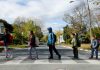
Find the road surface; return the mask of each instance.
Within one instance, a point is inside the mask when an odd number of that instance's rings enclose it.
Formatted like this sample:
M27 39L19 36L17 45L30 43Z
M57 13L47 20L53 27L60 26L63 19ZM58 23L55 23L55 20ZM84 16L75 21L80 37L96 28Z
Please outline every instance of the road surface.
M38 53L39 57L40 58L36 60L36 59L31 60L31 59L28 58L28 50L27 48L23 49L14 49L13 52L14 57L12 58L6 59L4 55L4 52L0 53L0 70L100 70L100 59L97 60L93 59L92 60L88 59L90 55L90 51L79 50L79 60L77 60L73 59L73 55L72 48L67 47L57 46L57 48L59 52L62 56L62 59L60 60L58 60L56 55L54 55L54 60L48 60L49 53L48 51L48 47L45 45L41 45L41 46L37 48ZM35 56L35 54L33 51L33 55ZM100 57L100 52L99 54L99 59Z

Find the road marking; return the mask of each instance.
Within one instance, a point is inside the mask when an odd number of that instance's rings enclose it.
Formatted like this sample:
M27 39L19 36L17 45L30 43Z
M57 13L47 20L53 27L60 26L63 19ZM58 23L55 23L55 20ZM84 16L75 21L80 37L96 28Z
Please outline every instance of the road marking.
M89 51L87 50L83 50L87 52Z
M62 64L76 64L78 63L73 60L62 60Z
M49 59L44 59L46 60L38 60L34 61L34 64L50 64L48 60Z
M82 51L84 50L82 49L78 49Z
M32 62L34 63L20 63L25 59L27 58L25 57L20 57L21 60L13 60L3 63L5 64L0 64L1 65L18 65L23 64L21 65L34 64L100 64L100 62L97 60L83 60L87 62L88 63L84 63L78 62L78 63L75 61L82 61L80 60L50 60L46 59L42 60L36 60Z
M3 64L20 64L23 60L27 58L26 56L19 56L17 57L12 60L8 61L5 63Z
M58 68L60 69L55 69L58 70L66 70L62 68Z
M90 64L100 64L100 61L96 60L84 60L86 61Z

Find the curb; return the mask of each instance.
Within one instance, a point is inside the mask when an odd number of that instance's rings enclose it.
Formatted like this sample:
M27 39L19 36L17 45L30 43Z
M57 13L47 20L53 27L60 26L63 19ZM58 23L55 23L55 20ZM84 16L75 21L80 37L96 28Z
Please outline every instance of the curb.
M80 51L84 51L88 52L92 50L87 50L80 48L79 49ZM72 49L72 47L66 46L68 47L64 46L63 47L70 49Z

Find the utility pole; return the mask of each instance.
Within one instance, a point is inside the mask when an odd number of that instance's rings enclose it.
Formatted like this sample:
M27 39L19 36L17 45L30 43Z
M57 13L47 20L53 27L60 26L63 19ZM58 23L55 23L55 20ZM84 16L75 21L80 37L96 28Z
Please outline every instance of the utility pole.
M22 46L23 44L23 32L21 33L22 35Z
M89 19L89 23L90 27L89 25L90 33L90 39L92 42L92 30L91 26L92 28L91 19L91 14L90 10L89 1L87 0L88 11Z

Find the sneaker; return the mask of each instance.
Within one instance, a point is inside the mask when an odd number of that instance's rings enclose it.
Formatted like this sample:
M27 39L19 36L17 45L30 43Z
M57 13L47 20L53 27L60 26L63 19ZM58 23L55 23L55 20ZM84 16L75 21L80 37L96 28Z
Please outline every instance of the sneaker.
M53 59L53 57L49 57L48 59Z
M35 59L40 59L37 57L35 57Z
M74 60L78 60L80 58L76 57L71 58Z
M93 59L93 57L89 57L89 59Z
M95 58L98 59L98 57Z

